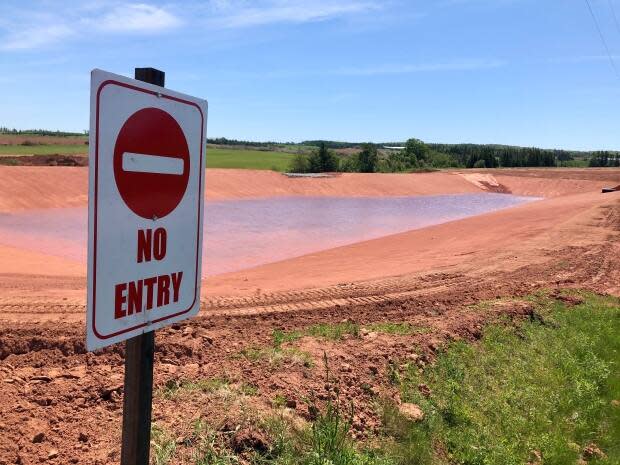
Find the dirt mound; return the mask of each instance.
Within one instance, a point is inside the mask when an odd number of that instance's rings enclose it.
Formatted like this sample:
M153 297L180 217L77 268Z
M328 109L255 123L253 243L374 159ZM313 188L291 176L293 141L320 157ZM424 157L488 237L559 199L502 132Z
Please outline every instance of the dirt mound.
M568 169L538 168L515 168L513 169L493 169L460 171L456 172L481 189L493 192L508 193L518 195L542 197L546 198L590 192L599 192L602 185L609 182L620 182L620 169Z
M510 189L503 185L499 183L493 175L485 173L480 173L476 172L472 173L462 173L458 173L468 181L475 185L482 190L490 192L499 193L511 193Z
M69 166L73 167L80 166L88 166L88 156L72 155L63 155L53 154L51 155L12 156L4 156L0 157L0 164L12 166Z

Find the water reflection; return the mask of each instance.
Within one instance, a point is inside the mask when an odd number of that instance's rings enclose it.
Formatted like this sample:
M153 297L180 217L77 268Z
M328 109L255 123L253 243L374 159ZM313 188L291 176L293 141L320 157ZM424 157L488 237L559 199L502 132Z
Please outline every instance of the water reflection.
M258 265L357 242L506 208L537 199L503 194L463 194L432 196L366 198L305 197L286 197L252 200L208 201L205 206L205 245L203 255L203 275L212 275L243 269ZM4 214L0 214L0 244L33 250L82 262L86 262L87 210L83 208L67 208Z

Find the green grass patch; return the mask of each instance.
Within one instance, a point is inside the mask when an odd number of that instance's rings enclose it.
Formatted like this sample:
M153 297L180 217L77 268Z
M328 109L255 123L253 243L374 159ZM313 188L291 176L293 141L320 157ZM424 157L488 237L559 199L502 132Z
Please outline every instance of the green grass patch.
M272 407L277 408L282 408L286 406L287 402L287 398L282 394L276 394L272 401Z
M176 443L173 437L164 429L156 424L153 424L151 428L151 438L150 442L151 448L151 460L154 465L165 465L169 463L175 454L176 448Z
M272 366L280 366L285 363L299 364L309 368L313 366L312 356L306 352L296 348L266 347L246 347L239 354L239 356L253 362L262 361Z
M319 324L311 326L307 330L307 335L314 337L327 339L328 340L341 340L344 336L349 335L356 337L359 337L360 327L357 323L351 322L341 322L343 323L331 324Z
M283 172L287 170L294 155L289 153L270 151L264 151L237 149L219 148L207 147L207 151L206 164L207 168L231 168L242 169L273 170Z
M56 154L69 155L74 155L78 154L87 155L89 150L88 145L51 145L0 145L0 155L52 155Z
M242 383L240 387L239 386L239 390L243 395L250 396L257 396L259 393L259 388L255 385L248 383Z
M214 429L210 427L204 419L198 419L193 422L192 435L189 441L189 445L193 447L193 451L191 455L191 462L195 465L235 465L239 463L239 458L228 449L225 441Z
M589 463L620 463L620 408L612 406L612 401L620 399L620 300L583 293L584 303L570 308L557 301L535 297L537 314L542 318L524 323L518 328L496 325L487 328L481 341L474 345L459 342L451 344L421 375L416 367L407 368L399 377L403 401L418 403L427 414L422 423L411 424L400 417L395 407L385 406L384 411L387 434L397 440L390 453L396 463L409 464L488 464L523 465L539 453L544 464L575 464L585 447L593 442L606 453L607 459L590 458ZM432 396L425 398L417 388L422 382L431 388Z
M274 330L272 337L274 347L279 348L285 343L292 343L306 336L324 339L334 341L342 340L345 336L349 336L359 337L362 328L359 324L352 322L342 322L340 323L324 323L313 325L301 330L290 331ZM416 333L424 333L429 331L429 328L418 327L402 322L381 322L367 325L362 327L368 331L397 335L408 335Z
M344 322L340 323L324 323L313 325L302 330L298 330L286 332L281 330L275 330L272 335L274 347L278 348L284 343L289 343L294 342L306 336L336 341L341 339L347 335L351 335L358 337L360 333L360 327L357 323L349 322Z
M222 378L208 378L210 379L187 380L170 380L156 392L157 394L167 399L171 399L176 397L185 392L195 392L212 393L229 387L229 380Z

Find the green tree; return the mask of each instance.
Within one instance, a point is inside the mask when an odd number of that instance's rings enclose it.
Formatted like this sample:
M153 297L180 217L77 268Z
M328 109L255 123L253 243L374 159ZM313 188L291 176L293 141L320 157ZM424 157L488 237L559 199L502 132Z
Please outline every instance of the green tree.
M360 172L358 154L347 157L341 158L339 164L339 171L344 172Z
M357 158L358 158L359 171L365 173L373 173L377 171L378 159L377 149L375 145L368 143L363 145L362 151L358 154Z
M404 155L407 162L411 168L417 167L419 163L425 163L428 159L430 149L424 142L418 139L412 138L406 142L405 146Z
M310 172L310 163L309 159L307 155L302 153L297 153L291 161L289 166L288 171L292 173L306 173Z
M338 171L338 159L334 153L327 148L324 142L321 142L319 148L310 155L309 162L310 172L333 172Z

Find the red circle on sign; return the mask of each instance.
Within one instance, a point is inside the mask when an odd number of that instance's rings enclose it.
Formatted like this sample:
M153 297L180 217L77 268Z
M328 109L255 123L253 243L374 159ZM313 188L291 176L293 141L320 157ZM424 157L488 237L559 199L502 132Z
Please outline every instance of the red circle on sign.
M135 214L148 219L163 218L175 209L183 197L188 184L189 174L189 150L186 138L179 124L169 113L157 108L146 108L136 112L127 119L120 131L115 144L113 162L115 179L120 194L126 204Z

